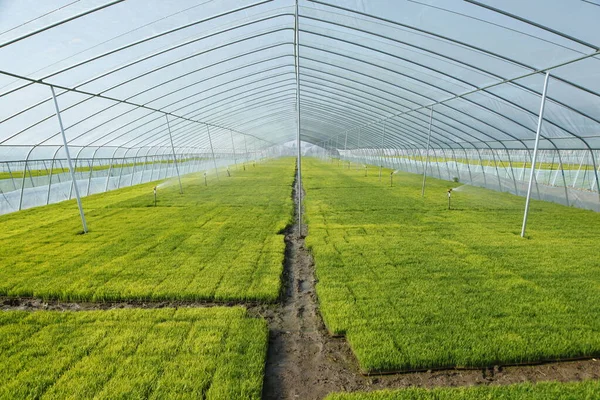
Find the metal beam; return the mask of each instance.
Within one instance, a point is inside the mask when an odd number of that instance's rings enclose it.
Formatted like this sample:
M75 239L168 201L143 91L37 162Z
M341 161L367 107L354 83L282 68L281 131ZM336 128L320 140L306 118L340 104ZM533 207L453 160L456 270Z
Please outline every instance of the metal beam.
M540 134L541 133L545 104L547 89L550 73L546 72L543 89L539 114L534 149L532 160L530 176L526 200L523 222L521 233L521 237L525 237L526 228L528 216L531 194L533 182L535 171L535 167L538 150Z
M295 0L295 58L296 80L296 95L297 143L297 205L299 236L302 236L303 219L302 216L302 189L301 158L301 125L300 84L299 79L300 71L299 36L299 14L298 0Z
M83 227L83 232L87 234L88 229L83 209L79 191L71 158L66 137L64 131L64 129L59 107L57 101L55 92L53 86L50 86L51 91L52 95L61 132L66 155L73 184L75 191L78 206Z
M170 125L168 115L165 115L166 120L167 124L167 127L170 139L171 146L173 157L174 165L177 173L179 184L180 190L180 194L183 194L183 191L180 174L175 151L173 141ZM135 167L135 162L134 165Z

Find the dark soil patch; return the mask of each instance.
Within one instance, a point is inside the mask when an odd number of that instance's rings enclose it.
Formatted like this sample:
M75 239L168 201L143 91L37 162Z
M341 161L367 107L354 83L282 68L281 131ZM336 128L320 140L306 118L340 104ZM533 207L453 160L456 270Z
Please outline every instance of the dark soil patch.
M154 309L170 307L170 308L199 307L220 307L243 306L247 308L251 313L255 310L261 310L270 306L257 302L238 301L222 302L184 301L132 301L110 302L66 302L50 299L43 299L27 297L12 297L0 296L0 310L6 311L10 310L25 311L37 311L41 310L60 311L75 311L98 310L105 310L131 308Z

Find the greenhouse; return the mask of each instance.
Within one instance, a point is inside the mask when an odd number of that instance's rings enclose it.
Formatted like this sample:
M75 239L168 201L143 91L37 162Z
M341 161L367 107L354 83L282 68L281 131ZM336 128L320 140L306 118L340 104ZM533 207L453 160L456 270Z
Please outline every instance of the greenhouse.
M0 399L61 398L351 399L594 398L600 397L600 229L600 2L596 0L175 0L25 0L0 2L0 320Z

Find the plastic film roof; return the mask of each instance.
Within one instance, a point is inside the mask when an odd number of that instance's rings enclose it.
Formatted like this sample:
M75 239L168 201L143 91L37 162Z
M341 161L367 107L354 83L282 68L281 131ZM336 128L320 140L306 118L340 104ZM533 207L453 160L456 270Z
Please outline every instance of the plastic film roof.
M300 30L298 42L301 140L338 149L373 147L425 148L431 119L431 145L436 148L528 149L533 147L545 73L550 74L540 147L547 149L600 149L600 3L596 0L466 0L348 0L298 1L298 27L295 0L150 1L146 0L107 1L79 0L45 1L21 0L0 2L0 160L53 158L63 147L50 87L55 88L68 141L78 157L110 157L116 154L140 155L170 152L169 127L177 152L193 152L212 143L216 152L253 146L262 148L294 140L296 133L296 52L295 29Z

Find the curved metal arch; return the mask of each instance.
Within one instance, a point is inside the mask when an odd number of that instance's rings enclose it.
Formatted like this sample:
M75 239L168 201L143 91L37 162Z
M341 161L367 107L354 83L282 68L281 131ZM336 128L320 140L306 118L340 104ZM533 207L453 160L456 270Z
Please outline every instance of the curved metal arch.
M285 114L279 112L278 107L274 108L274 112L272 112L250 120L244 121L239 125L244 126L251 124L257 121L263 121L273 116L279 116L283 118L283 120L290 122L289 121L289 113L292 113L292 115L295 115L295 110L293 110L293 109ZM262 125L263 124L258 124L258 126ZM284 106L288 107L290 106L286 105ZM252 127L251 129L255 128L256 127Z
M268 79L288 75L293 73L293 71L290 71L271 75L266 78L262 78L249 83L262 82ZM190 115L190 118L196 118L203 114L195 109L183 114L186 115ZM223 93L225 93L238 88L243 87L247 85L247 84L242 84L233 88L230 88L216 94L217 95ZM190 102L188 106L207 100L206 99L202 99L191 103ZM198 107L199 110L204 107Z
M589 144L582 138L569 131L568 129L559 126L554 123L553 124L558 128L581 140L589 149ZM355 12L362 15L364 13L329 4L314 0L308 0L314 2L336 8L344 9L346 11ZM522 65L517 61L508 59L511 62L519 64L523 67L532 71L529 75L535 74L541 72L530 66L523 64ZM427 31L422 31L431 35L441 37L445 40L463 45L464 43ZM403 26L403 24L398 23L367 14L364 14L365 15L372 18L384 20L389 23ZM600 52L596 51L595 53L582 56L583 57L578 57L574 60L568 62L572 62L594 56ZM581 88L577 85L561 78L557 78L557 80L572 86L579 88L583 90L585 88ZM484 90L488 88L506 82L500 82L493 85L489 85L484 88L481 88L476 91ZM452 100L454 99L450 98L433 104L437 104ZM462 97L473 93L469 92L455 97ZM489 54L496 55L496 54L485 50L482 52ZM599 96L600 95L592 91L586 90L590 93ZM407 26L410 29L419 30L418 28ZM522 78L522 77L512 78L511 82L514 80ZM497 57L506 60L506 57L499 56ZM526 88L526 90L536 93L533 90ZM487 91L485 93L496 95ZM506 98L501 100L507 102ZM550 139L544 137L545 141ZM527 110L528 113L533 113L529 110ZM466 47L474 47L472 46L466 45ZM441 55L443 58L448 58L442 55ZM482 49L476 48L477 51ZM513 104L514 106L518 106L517 104ZM554 67L548 69L557 68L556 67ZM415 109L410 111L417 110Z
M507 116L499 113L481 104L461 96L461 99L496 115L502 118L504 118L516 124L521 126L530 131L534 131L532 129L527 127ZM337 53L338 56L349 58L356 61L361 62L377 67L377 64L376 64L349 56ZM345 70L369 77L376 80L379 80L385 83L385 81L365 73L355 71L349 68L342 68ZM443 104L447 107L449 107L465 115L470 115L453 107L448 106L448 104ZM432 101L436 104L441 103L423 95L422 96ZM514 136L508 135L512 137L516 140L524 144L521 140ZM434 85L428 85L443 91L445 90ZM393 73L393 70L383 67L379 67L388 71ZM571 133L567 130L558 126L556 127L568 133ZM531 111L523 108L523 111L528 113L533 114ZM426 106L416 107L415 111ZM451 92L445 91L454 96L457 96ZM318 49L327 53L327 50ZM332 65L334 64L324 63L328 65ZM513 106L518 107L514 103ZM500 129L496 128L496 129L501 131ZM545 140L547 138L543 136Z
M380 115L375 111L371 110L367 110L361 109L357 106L348 102L349 103L343 103L343 101L338 99L339 98L328 97L317 91L310 89L305 89L305 93L309 93L311 95L304 97L315 100L318 100L318 104L324 109L329 109L339 113L343 115L350 115L354 117L357 121L366 119L368 120L368 116L375 115ZM328 101L322 101L322 97L326 97ZM367 116L365 119L360 115L361 113ZM357 109L360 113L354 113Z
M407 41L403 41L397 38L383 35L354 26L345 25L332 21L324 20L316 17L304 15L303 18L318 21L329 25L333 25L367 34L373 36L379 37L386 40L404 45L421 51L430 54L443 58L461 66L464 66L466 70L475 70L480 73L500 80L505 82L506 78L472 64L466 62L435 51L431 49L416 45ZM561 102L554 98L548 97L562 106L585 117L589 118L594 121L600 123L600 120L569 106L568 104ZM536 91L524 85L511 81L508 84L537 95L541 97L541 92ZM407 59L407 62L429 69L431 68L424 65ZM600 97L600 93L586 90L589 93ZM585 89L573 83L570 85L581 89ZM483 89L484 92L494 96L495 94ZM458 80L462 82L474 86L466 81ZM351 42L351 44L358 45L357 43ZM337 40L347 41L337 38Z
M178 118L186 119L187 118L169 112L142 105L127 101L102 95L97 95L93 93L88 92L77 89L73 89L66 86L58 85L52 85L48 83L44 82L37 82L41 84L46 86L50 86L64 90L95 97L101 98L119 103L132 105L136 107L158 112ZM16 74L11 73L4 71L0 71L0 73L9 76L19 78L30 81L35 83L36 81L31 78L22 77Z
M333 109L324 107L322 103L313 102L305 100L301 102L302 105L307 107L310 111L307 115L312 115L319 116L324 121L331 125L344 128L346 126L355 126L357 118L352 114L340 112L340 109ZM333 121L337 122L337 124L329 122L329 121Z
M383 92L387 91L382 90L378 90L378 89L363 82L357 81L343 76L325 72L320 70L312 69L313 70L322 73L328 74L334 76L339 79L348 80L358 84L366 86L376 91ZM418 111L427 107L418 107L415 109L406 111L402 113L395 116L391 116L383 119L387 121L408 112ZM494 129L502 132L502 130L497 127L493 126L488 123L485 123ZM455 111L464 115L473 118L469 115L460 110L455 110ZM517 138L507 133L503 132L509 137L513 137L515 141L521 141ZM392 93L387 92L389 95L401 97ZM480 131L481 133L489 137L492 137L484 132ZM311 70L311 68L303 67L303 69L307 69ZM472 128L476 131L479 131L478 129ZM444 106L449 107L445 103Z
M279 82L287 82L281 84L275 85L272 83L266 85L262 85L245 90L216 101L213 101L208 105L197 108L196 111L203 113L207 113L225 107L229 107L230 105L240 101L249 101L265 97L273 91L282 90L287 90L296 86L293 81L287 81L283 80ZM225 101L231 101L231 103L221 104L217 104ZM241 97L238 93L243 94ZM257 91L256 89L262 89Z
M281 106L288 106L288 104L284 103L279 99L274 99L276 100L272 100L264 102L256 106L261 108L262 109L266 106L271 105L275 105L277 109L281 108ZM221 124L222 123L226 123L227 120L221 119L216 119L219 120ZM252 112L251 108L246 112ZM258 115L254 114L253 116L255 117ZM289 96L289 93L288 95L285 96ZM272 109L274 108L269 108Z
M307 1L318 4L356 14L372 19L382 21L391 25L400 26L407 29L428 35L443 41L450 42L456 45L461 46L492 57L498 59L502 60L508 63L513 64L537 74L548 69L539 70L534 67L519 61L480 47L427 30L406 24L373 15L363 12L328 3L321 0L307 0ZM564 79L558 77L557 79L564 83L582 90L586 91L590 90ZM596 50L594 53L586 55L582 58L585 58L600 54L600 51ZM600 96L599 94L592 91L588 93ZM443 54L442 57L446 58Z
M242 104L229 107L227 113L229 117L226 118L233 118L237 117L236 112L242 113L249 109L254 109L255 104L262 105L262 101L266 98L269 102L275 99L287 96L290 91L294 91L294 88L289 88L277 93L271 93L261 96L256 97L246 101ZM212 121L213 116L217 118L221 117L223 113L220 111L211 113L206 111L202 113L203 118L208 121Z
M328 93L332 93L339 97L347 98L351 97L353 101L359 101L358 98L362 101L366 101L377 104L378 108L381 109L387 108L395 111L395 107L393 105L385 104L383 102L364 97L361 97L357 94L345 89L352 89L351 87L340 85L342 88L332 86L325 83L330 81L323 80L319 83L303 80L302 83L303 86L318 90L324 88L330 89L335 92L326 92ZM304 76L312 77L312 76L304 74ZM382 98L378 96L374 96L372 97ZM394 104L391 100L390 103ZM357 91L361 91L358 88ZM368 92L362 92L368 94Z
M199 95L202 93L224 86L229 85L234 82L242 80L251 77L259 75L263 75L267 72L274 71L278 69L285 68L290 68L290 65L286 64L285 64L269 68L259 71L244 75L233 80L228 81L218 85L210 87L202 92L187 96L176 101L163 106L165 108L173 106L173 105ZM289 74L291 72L282 72L284 73L274 74L251 82L247 82L233 88L225 89L228 91L242 87L257 82L262 82L266 80L271 78ZM179 111L191 105L196 104L205 100L201 99L189 103L184 106L175 109L175 111ZM184 116L191 114L189 113L185 113ZM156 101L156 99L152 101Z
M369 108L362 108L361 103L353 98L341 96L335 93L327 92L326 94L321 91L317 88L314 88L309 86L305 86L306 91L314 96L318 96L320 99L325 97L323 104L331 104L336 105L341 104L345 106L349 110L363 112L367 115L371 116L374 115L378 117L385 112L377 106L369 105Z
M0 144L13 138L19 135L25 131L54 117L54 114L51 114L43 119L29 126L6 139L0 143ZM92 114L81 120L77 123L70 126L71 127L78 124L99 114L107 110L117 106L123 103L114 103L104 109ZM62 110L64 112L69 110L83 103L92 99L98 96L91 96ZM249 66L253 66L265 61L261 59L260 61L239 67L230 71L235 71ZM168 93L167 96L180 90L184 90L191 86L192 86L198 83L193 83L195 84L188 85L175 91ZM61 133L59 132L50 136L40 143L42 143ZM73 139L69 140L69 142L76 139L80 137L90 131L86 131L79 136ZM249 76L260 74L263 71L247 75L239 79ZM129 110L130 113L142 107L134 107L133 109ZM285 67L288 65L284 65L276 68ZM149 102L145 103L149 105ZM170 104L164 107L170 106ZM228 83L222 84L224 85Z
M266 46L249 52L243 53L197 69L192 71L192 73L216 66L229 61L249 55L254 55L259 52L277 47L291 44L293 42L283 42L270 46ZM52 97L48 97L20 111L9 116L0 122L0 124L44 104L44 103L52 101ZM257 62L244 65L230 71L235 71L246 67L256 65L261 62L266 62L267 60L271 60L290 55L283 55L279 57L274 57L264 60L260 60ZM90 97L70 106L63 111L66 111L91 99L94 97ZM133 80L130 79L113 86L109 90L128 83ZM138 92L126 99L127 100L137 96L151 89L148 89ZM153 89L169 82L169 80L151 88ZM189 73L185 73L173 79L177 79L186 75ZM59 93L57 97L58 97L68 92L66 90L65 92ZM21 131L22 132L34 126L32 125ZM100 92L100 94L105 92L107 90Z
M91 130L89 130L79 135L82 136L86 134ZM131 110L127 111L129 112L132 112L140 108L136 108ZM114 137L116 138L111 139L111 141L114 140L118 139L121 136ZM103 124L101 124L93 128L92 129L92 130L95 129L100 126ZM189 121L192 122L200 122L198 121ZM76 138L72 139L69 141L75 140L75 139ZM184 89L186 88L182 88L182 90ZM93 141L97 141L97 139ZM122 115L125 114L124 112ZM110 143L110 140L109 142L106 143ZM152 113L151 111L150 114Z
M270 99L262 100L256 104L251 105L247 108L246 112L252 112L256 113L256 109L262 109L267 106L274 104L278 104L284 99L289 97L291 93L285 93L287 94L280 95ZM219 119L217 118L214 120L219 121L220 124L227 123L228 120L224 118ZM227 132L224 129L223 132Z
M79 62L36 80L37 83L45 83L44 80L77 67L87 64L96 60L121 51L169 34L203 23L240 11L244 11L259 5L273 1L271 0L261 0L256 3L222 13L171 29L131 43ZM29 83L25 85L0 94L2 96L31 85ZM60 85L52 85L56 87Z
M109 75L150 59L196 42L225 33L231 32L232 30L262 22L290 14L286 13L278 15L262 18L238 25L197 38L178 44L143 57L134 61L129 62L99 75L74 86L74 88L79 88ZM235 40L207 49L195 53L172 61L135 76L127 80L126 83L132 82L143 77L159 71L181 62L197 57L207 53L250 40L282 31L293 29L288 27L274 29L248 36L247 35ZM102 93L112 90L114 88L109 88L102 91Z
M533 131L533 129L529 128L517 121L509 117L481 104L466 98L461 96L454 96L454 98L459 98L468 102L479 108L481 108L501 118L508 120L517 125L522 126L525 130ZM552 121L547 121L547 122L570 135L581 140L589 149L590 145L582 138L565 128L558 125ZM531 111L505 99L501 98L501 100L509 104L509 105L520 109L524 112L531 115L536 115ZM469 117L473 117L472 116L454 107L447 105L446 100L433 104L441 104L441 103L457 112ZM511 137L516 141L521 143L526 148L524 141L515 136L505 133L507 136ZM496 126L486 122L487 125L498 131L503 131ZM540 136L552 143L555 148L558 149L552 140L544 135ZM417 111L426 107L422 106L409 111ZM501 143L503 147L507 148L500 139L496 139L496 142ZM352 58L360 62L363 60ZM397 116L404 114L404 113L397 114ZM319 50L327 52L327 50ZM345 56L346 55L339 55L345 57ZM346 69L352 71L354 70Z
M122 136L122 135L120 135L113 138L109 141L104 144L104 145L108 145L111 141L116 140ZM196 123L200 123L200 122L193 120L187 120L187 122L191 124ZM236 134L248 135L250 134L245 133L241 133L236 131L235 130ZM161 116L159 116L154 119L156 120L163 117ZM116 128L118 129L111 131L114 132L121 128ZM152 114L154 112L150 112L148 115ZM152 122L153 121L149 121L148 123ZM94 142L95 142L98 140L96 139ZM123 135L126 134L127 132L123 134Z
M394 58L436 73L443 76L459 82L474 89L479 89L477 86L470 82L451 75L432 67L397 55L386 51L334 36L313 32L309 30L301 30L307 33L352 45L358 47ZM577 114L590 119L595 122L600 123L600 119L595 118L579 110L575 109L567 104L547 95L547 99L556 103ZM383 67L377 64L366 62L376 67L382 68L402 75L410 79L416 80L428 86L456 95L456 93L451 92L425 81L421 80L388 68ZM481 92L515 107L519 107L518 104L495 93L489 91L481 88ZM514 82L510 83L517 88L534 94L540 96L540 93L524 85ZM317 49L332 54L347 57L347 55L340 53L330 51L311 46L311 48ZM362 62L366 61L352 57L354 60Z

